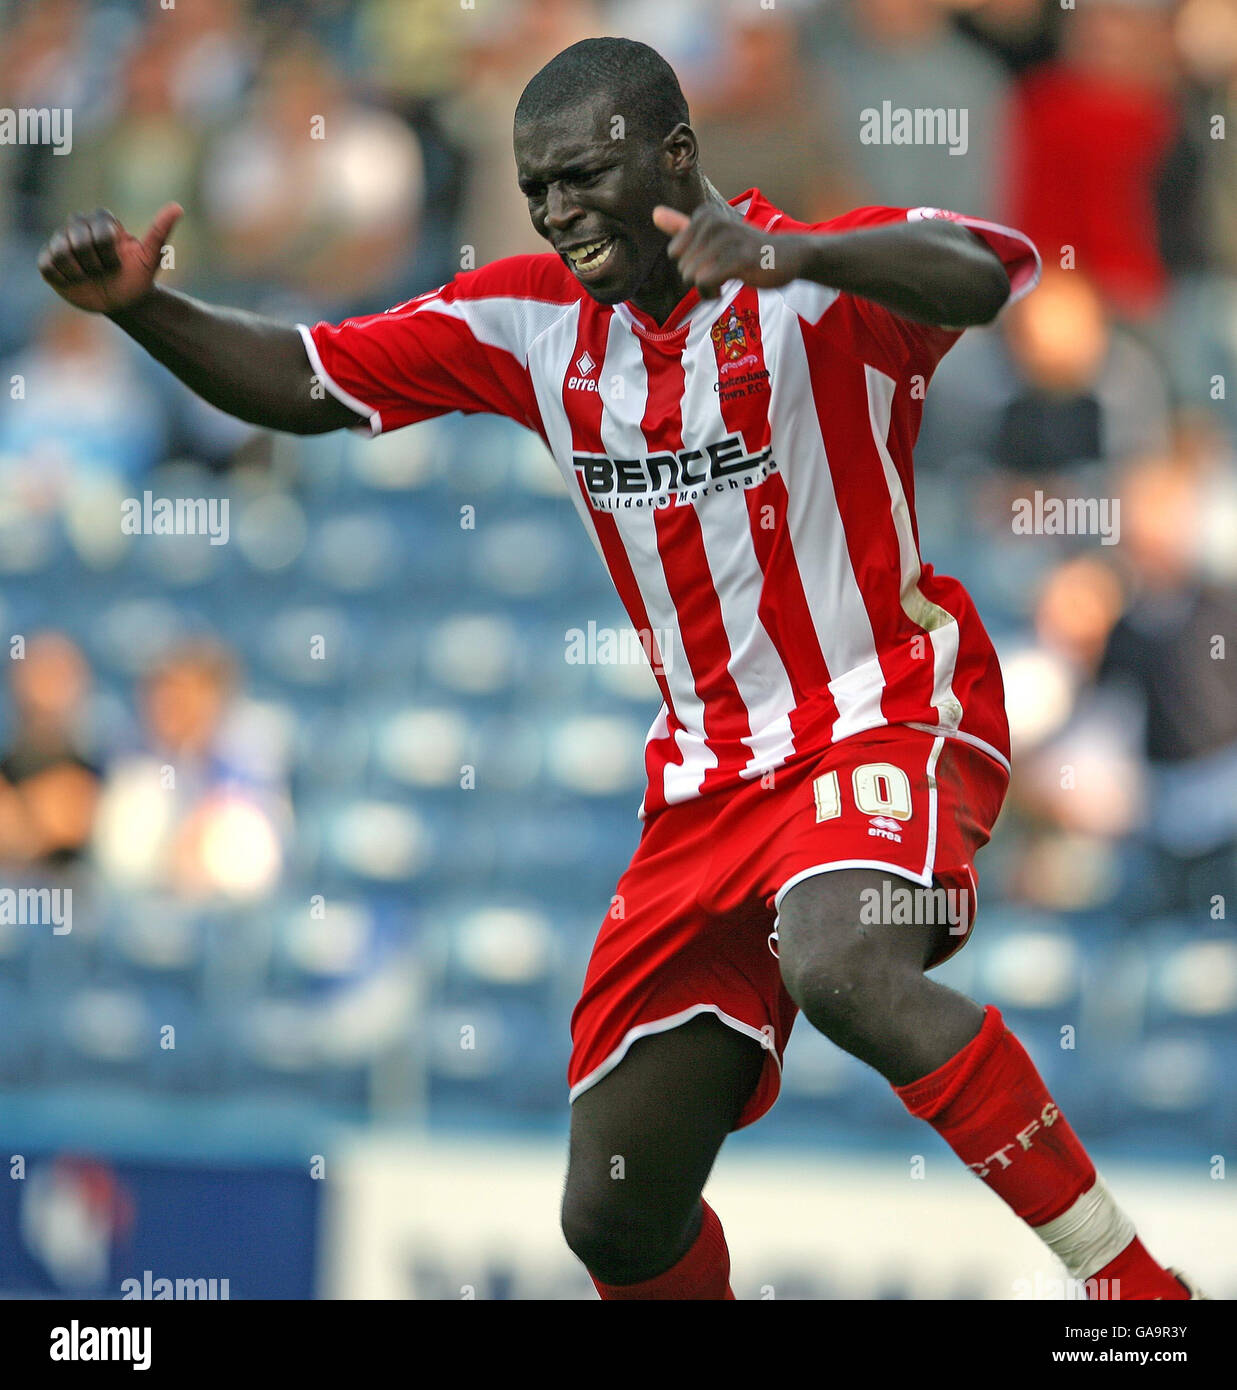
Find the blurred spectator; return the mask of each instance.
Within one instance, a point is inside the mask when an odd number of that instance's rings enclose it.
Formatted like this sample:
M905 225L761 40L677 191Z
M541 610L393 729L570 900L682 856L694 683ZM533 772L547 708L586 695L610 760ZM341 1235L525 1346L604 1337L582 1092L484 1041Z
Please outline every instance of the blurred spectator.
M1003 62L1011 73L1018 74L1054 56L1060 24L1064 13L1063 6L1046 0L953 0L955 24L959 31L989 51Z
M79 858L91 834L100 783L100 771L88 758L82 727L82 717L91 677L80 650L62 634L47 632L31 637L23 658L10 661L10 687L13 706L13 727L0 761L0 863L9 866L32 863L63 865Z
M460 82L460 64L464 25L476 21L476 12L455 11L436 0L362 0L356 21L362 71L368 84L388 98L396 96L417 101L441 98L456 90Z
M164 49L169 86L177 110L186 119L198 123L214 122L230 113L250 82L255 64L256 34L248 17L249 0L176 0L175 7L165 12L165 22L148 30L149 42Z
M690 104L692 92L699 92L715 68L722 48L718 19L760 11L760 17L768 17L773 11L740 0L616 0L600 0L601 22L595 33L611 33L649 44L664 56L674 69ZM776 9L779 14L797 14L814 4L814 0L784 0Z
M1177 15L1176 36L1186 79L1182 120L1175 143L1162 170L1159 189L1160 240L1165 260L1175 280L1169 308L1168 360L1176 393L1183 402L1225 411L1231 432L1237 425L1237 345L1232 326L1237 320L1237 163L1232 154L1237 108L1237 0L1187 0Z
M110 100L109 83L117 56L131 31L123 15L112 12L110 24L85 0L47 0L38 4L0 4L0 106L12 110L31 109L60 115L62 149L68 149L68 136L75 151L106 116ZM58 192L66 167L75 157L50 142L12 143L0 141L0 254L9 273L0 273L4 311L0 316L0 356L23 347L46 304L46 287L32 268L42 240L66 213Z
M165 428L157 399L136 367L133 352L120 344L115 329L99 316L84 314L54 300L42 321L37 338L28 351L0 366L10 399L0 419L0 495L21 498L33 511L59 508L79 488L100 479L127 479L139 476L160 460ZM19 381L21 394L12 398L14 380Z
M264 730L238 697L238 670L228 650L205 642L173 649L148 675L142 688L143 750L120 758L108 768L98 816L94 850L106 876L127 887L169 891L189 899L216 895L241 899L265 896L278 882L288 815L282 761L264 738Z
M1168 402L1156 363L1138 343L1112 328L1099 295L1084 274L1049 269L1036 292L1012 308L1002 323L1021 387L1002 410L995 448L996 459L1003 466L1025 474L1045 475L1083 462L1118 460L1166 446Z
M459 244L472 248L474 264L481 265L505 256L546 251L546 244L532 228L527 203L517 185L512 148L513 113L521 92L531 76L561 49L600 32L595 6L588 0L511 0L500 13L471 14L461 85L443 107L444 129L468 157L467 176L459 222Z
M1235 533L1232 464L1209 420L1187 417L1176 422L1171 453L1133 466L1113 484L1120 507L1120 543L1101 558L1084 553L1054 568L1042 581L1034 612L1034 641L1005 652L1003 665L1016 768L1009 805L1010 892L1028 902L1064 910L1093 907L1125 888L1119 910L1137 917L1185 911L1203 914L1212 895L1237 892L1237 706L1228 656L1237 627L1237 590L1231 569L1217 565L1214 534L1224 533L1230 551ZM1109 562L1124 561L1121 578Z
M838 136L867 190L862 201L897 206L935 205L990 218L1001 211L1008 80L999 62L952 28L947 13L940 5L919 0L849 0L838 23L814 23L807 31L837 114ZM886 108L908 111L935 110L954 114L953 143L894 143L892 138L866 144L860 137L871 112L882 114Z
M401 120L387 112L362 106L351 97L330 58L309 39L297 38L278 48L263 70L248 117L213 145L204 174L203 197L221 269L260 300L271 285L281 288L302 311L353 313L390 302L398 272L413 256L423 189L422 157L416 137Z
M1011 500L1035 486L1054 496L1094 495L1106 485L1105 471L1111 464L1166 447L1169 435L1169 399L1160 364L1147 347L1127 330L1113 324L1092 282L1080 271L1060 271L1049 265L1037 290L1002 314L996 330L968 332L940 365L927 398L916 460L922 474L949 472L959 465L988 478L974 493L976 515L988 517L995 530L1007 535Z
M1157 882L1169 906L1204 912L1213 893L1231 897L1237 890L1237 707L1232 670L1237 629L1237 587L1206 584L1198 575L1197 540L1202 527L1201 492L1195 474L1176 459L1142 465L1129 474L1122 490L1123 555L1130 569L1131 595L1125 611L1113 629L1098 673L1100 682L1132 690L1144 714L1143 744L1150 772L1146 835L1159 856Z
M1201 584L1197 571L1197 540L1202 524L1198 479L1175 459L1141 464L1125 477L1121 491L1123 516L1122 553L1129 567L1132 589L1129 604L1113 630L1100 671L1101 679L1119 674L1133 680L1146 700L1148 715L1146 742L1148 757L1157 762L1176 762L1212 751L1237 740L1237 700L1233 700L1225 647L1237 612L1231 595Z
M1009 220L1035 240L1046 262L1083 270L1093 279L1115 313L1132 320L1146 319L1161 307L1168 282L1157 239L1155 198L1159 171L1174 138L1178 117L1173 85L1175 70L1166 5L1157 0L1089 0L1063 20L1061 57L1026 74L1017 89L1013 122Z
M72 110L75 143L101 115L107 99L107 81L110 76L110 53L125 34L125 25L114 23L112 34L102 33L86 0L45 0L38 4L13 6L4 16L10 26L0 34L0 92L9 108L55 108ZM53 204L57 165L63 165L67 156L58 156L48 144L0 145L0 184L9 195L0 199L0 231L10 215L17 229L35 236L43 235L64 212Z
M729 6L720 23L721 49L714 69L685 91L701 148L701 164L711 182L729 199L752 185L798 221L821 221L845 211L860 201L854 177L844 163L844 155L819 77L808 69L801 58L797 31L788 14Z
M1135 738L1137 723L1127 701L1114 691L1094 689L1094 676L1123 600L1120 581L1110 565L1088 554L1065 561L1047 574L1039 590L1033 617L1033 641L1007 654L1003 663L1016 772L1008 806L1012 867L1006 889L1019 900L1055 910L1082 910L1112 898L1118 887L1116 843L1136 826L1143 800L1142 757Z
M1173 423L1172 453L1195 478L1200 492L1200 527L1195 550L1195 558L1199 575L1207 582L1221 587L1237 583L1237 462L1231 437L1224 429L1222 418L1212 411L1186 407L1177 411Z
M50 172L59 176L55 186L58 219L70 212L106 206L131 232L140 236L159 207L172 199L193 207L202 137L200 129L182 113L174 54L167 42L152 38L138 45L128 56L117 76L118 99L114 113L104 128L78 136L74 157L57 161ZM179 270L195 264L199 221L189 217L176 231L173 260L167 267L164 279L175 286Z

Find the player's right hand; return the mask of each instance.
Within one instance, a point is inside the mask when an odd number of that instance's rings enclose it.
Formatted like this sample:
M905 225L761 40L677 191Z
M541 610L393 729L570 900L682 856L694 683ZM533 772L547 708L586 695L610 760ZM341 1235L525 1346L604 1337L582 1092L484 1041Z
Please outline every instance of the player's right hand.
M64 300L86 311L111 314L131 306L148 294L161 267L161 252L176 222L183 214L183 207L171 202L160 209L142 240L132 236L110 212L101 208L89 214L75 214L49 238L38 257L38 268L43 278Z

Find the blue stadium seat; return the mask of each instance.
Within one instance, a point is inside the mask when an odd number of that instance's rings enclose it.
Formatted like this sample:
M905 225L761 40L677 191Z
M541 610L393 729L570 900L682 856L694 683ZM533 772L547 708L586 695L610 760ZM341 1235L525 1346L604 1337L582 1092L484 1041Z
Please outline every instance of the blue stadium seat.
M1133 1152L1152 1145L1179 1146L1184 1142L1209 1154L1234 1133L1231 1118L1231 1067L1237 1055L1233 1047L1219 1045L1202 1033L1182 1026L1148 1033L1143 1039L1106 1061L1105 1070L1125 1106L1118 1132Z

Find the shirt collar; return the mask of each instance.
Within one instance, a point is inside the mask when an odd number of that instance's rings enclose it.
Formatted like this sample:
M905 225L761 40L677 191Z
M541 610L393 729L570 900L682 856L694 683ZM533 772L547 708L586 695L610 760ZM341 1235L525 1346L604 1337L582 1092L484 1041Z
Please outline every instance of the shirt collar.
M653 318L628 300L615 305L615 312L626 326L650 341L665 341L676 337L688 326L702 302L698 291L693 288L678 303L664 324L658 325ZM741 212L745 221L765 230L784 215L765 199L758 189L753 187L728 200L730 205ZM743 284L738 279L725 282L718 297L706 303L710 313L721 312Z

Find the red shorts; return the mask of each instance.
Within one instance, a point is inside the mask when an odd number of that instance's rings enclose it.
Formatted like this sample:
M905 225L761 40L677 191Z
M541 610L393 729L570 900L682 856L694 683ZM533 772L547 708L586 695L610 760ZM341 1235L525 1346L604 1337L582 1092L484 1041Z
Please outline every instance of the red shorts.
M782 1057L797 1011L782 983L776 951L776 911L786 890L813 874L850 867L882 868L927 889L938 885L956 893L949 902L965 910L930 965L938 965L963 946L973 926L976 886L972 857L988 841L1008 786L1008 769L966 741L900 726L887 726L847 738L816 758L809 757L735 791L673 804L649 819L595 943L582 993L572 1017L573 1048L568 1073L572 1101L618 1065L634 1040L672 1028L705 1011L762 1044L768 1053L762 1075L735 1128L752 1123L771 1107L779 1090Z

